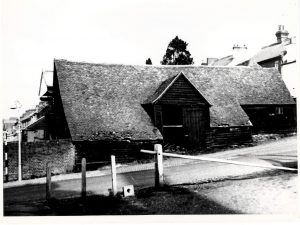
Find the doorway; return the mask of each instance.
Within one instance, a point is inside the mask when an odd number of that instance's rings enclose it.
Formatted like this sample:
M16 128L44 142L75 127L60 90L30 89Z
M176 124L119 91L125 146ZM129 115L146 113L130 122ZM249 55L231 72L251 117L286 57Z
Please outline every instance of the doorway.
M164 141L167 143L177 144L186 147L190 149L192 148L196 148L201 146L205 146L205 113L204 109L199 106L192 106L170 105L162 105L163 129L163 133Z

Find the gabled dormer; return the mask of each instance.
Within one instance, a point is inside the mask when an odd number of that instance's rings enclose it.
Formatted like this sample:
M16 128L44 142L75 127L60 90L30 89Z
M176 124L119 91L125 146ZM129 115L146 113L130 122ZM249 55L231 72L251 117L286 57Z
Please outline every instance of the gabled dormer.
M166 80L158 87L154 94L147 99L146 104L165 104L186 105L194 105L192 104L210 106L209 102L206 100L198 90L185 75L181 71L181 73Z
M168 79L161 83L153 95L150 96L147 100L147 107L143 107L150 109L153 113L152 115L155 126L161 131L165 142L194 146L204 146L205 140L205 132L209 125L209 107L211 106L209 103L192 83L183 73L179 73L179 74Z

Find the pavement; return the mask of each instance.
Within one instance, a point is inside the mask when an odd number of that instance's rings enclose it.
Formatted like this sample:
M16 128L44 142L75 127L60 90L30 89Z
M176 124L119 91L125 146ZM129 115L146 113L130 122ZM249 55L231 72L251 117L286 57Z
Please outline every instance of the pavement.
M164 180L166 184L172 185L176 184L197 183L226 179L232 177L243 176L262 172L271 169L265 168L235 165L195 160L191 160L176 158L168 158L164 160ZM297 161L297 145L296 136L286 138L252 147L241 148L232 150L201 155L203 157L226 159L264 165L287 166L296 167ZM13 216L15 211L17 215L47 214L48 210L43 204L38 203L45 200L45 178L38 178L40 179L26 180L19 182L4 183L4 206L5 212ZM133 184L136 189L141 188L149 187L154 185L154 163L145 163L147 164L125 165L119 165L117 169L117 175L118 191L122 191L122 187L126 185ZM81 174L78 173L55 176L52 177L52 197L59 199L80 196L81 190ZM111 185L110 168L105 170L93 171L87 172L87 195L102 194L108 195Z

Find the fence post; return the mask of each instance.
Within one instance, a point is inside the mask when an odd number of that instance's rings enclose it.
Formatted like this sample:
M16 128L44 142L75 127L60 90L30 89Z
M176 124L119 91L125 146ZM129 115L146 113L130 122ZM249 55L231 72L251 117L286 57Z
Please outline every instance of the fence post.
M51 198L51 166L50 162L47 162L46 167L46 199L48 202Z
M5 180L7 183L9 179L8 176L8 153L7 138L7 134L5 131L5 144L4 148L5 156Z
M82 158L82 170L81 168L82 172L82 187L81 194L82 198L85 198L86 196L86 159L84 158Z
M111 155L111 166L112 182L112 194L115 196L117 193L117 184L116 171L115 156L113 155Z
M155 186L156 188L160 188L163 187L164 183L163 172L163 162L162 145L160 144L155 144L154 147L154 151L156 152L155 159Z

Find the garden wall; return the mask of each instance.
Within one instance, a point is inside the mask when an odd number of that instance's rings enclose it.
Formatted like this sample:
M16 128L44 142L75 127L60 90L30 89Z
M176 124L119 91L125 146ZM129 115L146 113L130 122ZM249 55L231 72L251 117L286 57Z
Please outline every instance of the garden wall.
M46 163L51 162L53 174L60 174L69 172L73 171L75 163L75 148L71 141L65 139L63 140L55 140L26 143L22 143L22 179L28 179L45 176L46 172ZM18 142L11 142L7 144L8 152L8 167L9 181L17 180L18 176ZM3 167L5 164L3 161Z

